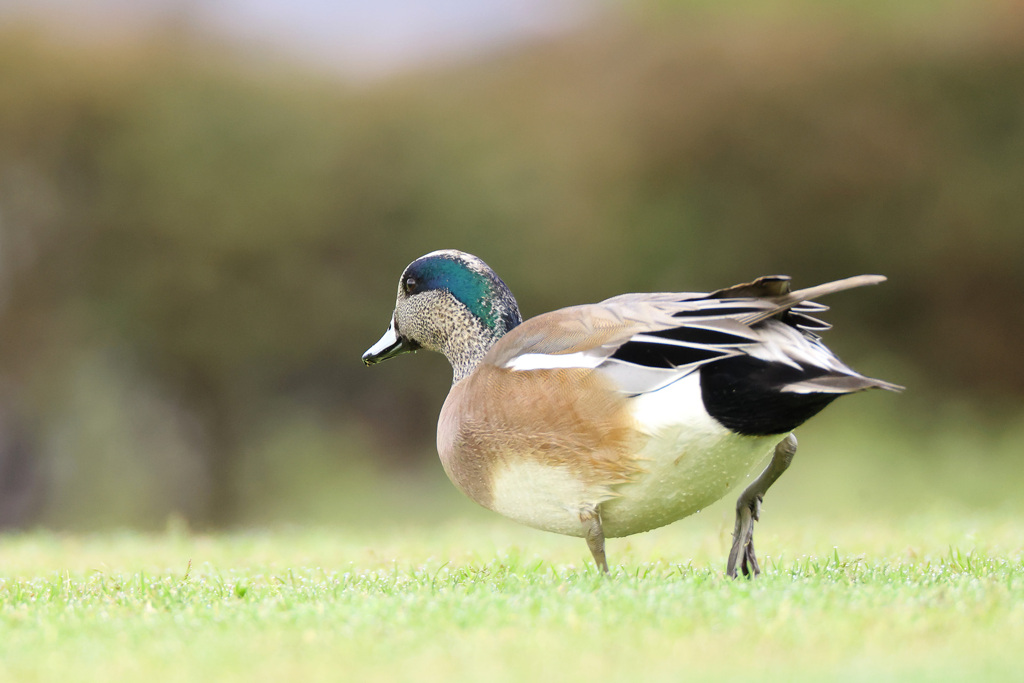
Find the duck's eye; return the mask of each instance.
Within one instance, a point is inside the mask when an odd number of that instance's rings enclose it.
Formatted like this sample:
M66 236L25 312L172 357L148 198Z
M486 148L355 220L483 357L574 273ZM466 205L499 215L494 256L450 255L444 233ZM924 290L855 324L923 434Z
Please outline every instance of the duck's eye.
M418 284L418 279L412 276L410 276L405 279L404 284L405 293L410 294L414 292Z

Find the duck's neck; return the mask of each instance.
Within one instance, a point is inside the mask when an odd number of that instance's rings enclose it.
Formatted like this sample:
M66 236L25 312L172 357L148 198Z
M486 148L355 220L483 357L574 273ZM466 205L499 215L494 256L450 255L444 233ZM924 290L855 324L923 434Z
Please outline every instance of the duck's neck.
M469 340L459 339L454 337L449 339L443 351L453 369L453 385L471 374L481 362L489 350L498 340L500 336L490 336L475 338Z
M457 383L471 374L482 361L491 348L509 331L522 322L518 308L514 308L510 314L501 317L493 328L475 317L472 325L460 325L444 339L441 350L453 368L453 384Z

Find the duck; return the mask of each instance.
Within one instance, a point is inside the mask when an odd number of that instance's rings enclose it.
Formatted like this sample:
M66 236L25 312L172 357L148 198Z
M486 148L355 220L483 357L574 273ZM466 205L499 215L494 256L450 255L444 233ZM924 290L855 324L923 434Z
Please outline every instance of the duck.
M395 308L385 334L361 356L367 366L422 349L442 353L452 366L453 381L438 420L437 448L442 466L454 485L477 504L533 528L585 539L598 570L609 574L605 542L667 525L702 510L750 478L758 463L768 463L739 496L726 575L755 577L761 571L752 542L765 493L791 464L798 446L793 431L840 396L870 389L901 391L904 387L856 373L823 344L818 333L831 327L815 316L828 309L815 298L885 281L884 275L860 275L794 291L789 276L773 275L706 293L627 293L596 303L564 308L523 320L516 300L505 282L478 256L446 248L416 258L400 275Z

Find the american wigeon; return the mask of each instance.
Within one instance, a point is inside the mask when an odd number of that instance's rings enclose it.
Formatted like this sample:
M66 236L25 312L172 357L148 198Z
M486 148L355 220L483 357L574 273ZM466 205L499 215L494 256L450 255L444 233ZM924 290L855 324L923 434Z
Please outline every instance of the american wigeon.
M881 275L863 275L791 292L789 277L771 276L709 293L624 294L596 304L569 307L522 321L516 301L505 283L478 257L455 250L441 250L412 261L400 277L396 307L387 332L362 357L367 366L420 348L443 352L454 370L453 384L440 414L436 444L445 470L452 482L476 503L529 526L586 539L597 566L608 572L603 539L651 530L690 515L724 496L771 452L770 463L739 497L728 575L760 573L751 538L765 492L789 466L798 445L792 431L840 395L872 388L900 390L899 386L860 375L841 362L813 332L830 327L812 316L828 308L810 300L828 294L885 280Z

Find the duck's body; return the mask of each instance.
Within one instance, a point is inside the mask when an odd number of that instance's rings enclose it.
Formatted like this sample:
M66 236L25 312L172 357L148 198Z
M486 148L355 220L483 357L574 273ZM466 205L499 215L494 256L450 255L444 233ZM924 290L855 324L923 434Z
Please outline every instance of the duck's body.
M810 330L828 327L808 314L826 309L809 298L883 280L880 276L862 276L791 293L787 278L774 276L712 293L628 294L597 304L562 309L521 323L517 305L504 283L477 257L448 249L419 258L403 273L393 323L382 339L363 356L368 364L420 347L442 351L452 363L456 377L439 419L437 446L446 473L459 488L479 504L522 523L548 531L586 538L598 564L605 566L603 540L654 529L691 514L723 497L774 451L773 464L741 498L729 574L742 554L742 570L758 571L749 537L762 495L788 463L796 446L790 432L840 395L873 387L899 389L894 385L863 377L840 362Z
M698 371L651 393L624 394L614 381L591 369L570 368L523 371L492 365L489 354L471 376L454 384L440 413L437 449L449 478L474 501L507 517L536 528L573 536L586 536L587 527L580 514L599 509L605 536L618 537L653 529L685 517L720 499L775 447L779 436L742 436L721 426L703 409ZM539 385L558 388L540 393L528 387ZM505 338L514 344L515 330Z

